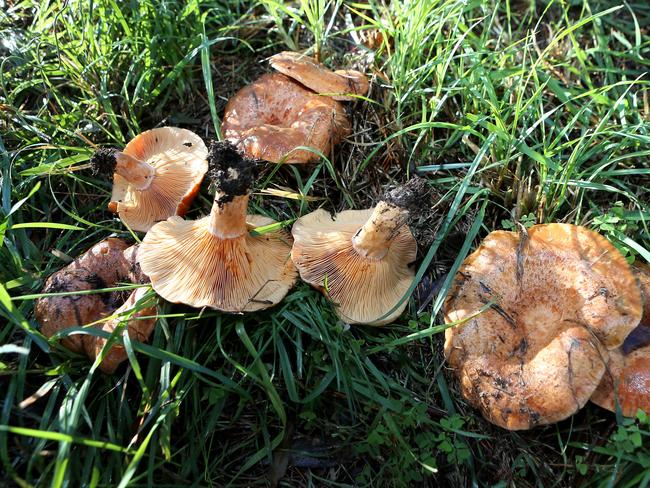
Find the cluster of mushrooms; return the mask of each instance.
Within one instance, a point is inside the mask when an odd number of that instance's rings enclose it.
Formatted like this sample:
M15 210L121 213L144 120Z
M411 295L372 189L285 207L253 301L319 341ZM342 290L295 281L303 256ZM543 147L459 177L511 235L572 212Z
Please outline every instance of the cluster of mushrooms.
M417 244L408 226L409 209L427 194L427 182L417 177L384 195L373 209L344 211L334 215L322 209L297 218L290 233L265 216L246 213L258 166L264 162L302 164L318 159L349 133L350 123L341 102L365 96L369 84L364 74L353 70L329 71L310 57L286 52L271 57L271 64L279 73L267 74L240 90L227 104L222 127L226 141L205 144L199 136L185 129L165 127L145 131L121 149L99 149L90 160L95 172L114 179L110 207L130 230L147 233L139 246L117 238L106 238L47 279L34 314L48 338L70 327L96 327L113 334L109 345L104 334L61 334L62 346L100 360L99 368L110 374L128 355L116 335L146 342L155 326L157 301L147 285L168 302L235 313L259 311L279 303L299 278L326 294L339 317L348 324L386 325L396 319L407 305L403 297L414 282ZM621 408L624 416L649 407L650 369L647 360L650 341L650 268L639 266L632 270L620 253L603 237L582 227L565 224L547 224L516 232L493 231L466 260L455 277L444 307L446 330L445 356L460 380L462 394L492 422L508 429L524 429L561 420L581 408L589 399L611 410ZM207 172L215 195L210 215L196 220L184 220ZM648 306L642 321L642 282ZM136 283L131 293L116 285Z

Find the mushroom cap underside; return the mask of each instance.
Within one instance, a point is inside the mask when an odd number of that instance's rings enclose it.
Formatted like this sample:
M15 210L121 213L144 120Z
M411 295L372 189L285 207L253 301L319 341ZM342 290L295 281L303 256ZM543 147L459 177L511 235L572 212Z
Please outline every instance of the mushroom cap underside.
M197 308L209 307L228 312L247 312L264 309L276 304L285 296L296 280L297 273L290 259L291 236L282 230L253 235L247 233L238 237L220 239L208 231L209 216L192 222L173 217L153 227L146 235L139 252L139 259L143 272L149 276L153 287L160 296L173 303L183 303ZM249 215L246 222L254 228L268 225L276 222L269 218L256 215Z
M407 300L388 315L384 317L403 297L413 282L415 272L410 266L416 259L417 245L408 227L402 226L392 241L385 257L380 260L373 260L362 257L353 247L352 238L372 215L374 209L342 211L333 218L328 212L319 209L298 219L294 224L292 231L294 242L291 256L303 280L325 293L334 304L337 313L346 323L356 324L383 325L394 321L405 309Z
M330 70L312 58L296 52L285 51L272 56L269 60L272 67L277 71L296 80L303 85L317 93L329 96L335 100L346 101L353 101L358 96L366 95L369 88L368 80L365 74L355 70Z
M155 170L155 176L147 189L138 190L119 174L114 174L113 189L109 210L119 213L121 219L133 230L145 232L158 221L162 221L173 215L184 215L198 192L204 176L208 168L207 159L207 149L201 138L189 130L171 127L163 127L146 131L137 136L128 143L123 152L153 166Z
M513 232L496 231L488 235L478 249L465 260L454 280L444 307L446 323L464 322L446 330L445 354L451 367L459 375L462 394L493 423L509 429L525 429L562 420L581 408L593 393L605 371L608 350L619 346L641 317L640 295L632 273L623 256L605 238L585 228L566 224L535 225L523 237Z
M277 163L299 164L318 159L320 153L328 155L333 145L337 144L349 131L350 126L343 107L337 102L327 97L322 97L302 87L284 75L278 74L267 74L242 89L229 100L225 110L222 128L225 137L243 151L246 156ZM307 147L314 150L296 148Z

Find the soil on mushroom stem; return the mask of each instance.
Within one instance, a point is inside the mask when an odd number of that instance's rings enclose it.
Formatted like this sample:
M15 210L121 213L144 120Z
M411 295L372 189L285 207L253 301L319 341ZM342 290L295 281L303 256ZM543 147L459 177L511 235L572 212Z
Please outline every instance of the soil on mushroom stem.
M220 203L226 203L232 200L234 196L245 195L249 193L256 180L259 161L245 157L237 150L235 146L228 142L211 141L209 148L208 161L209 166L208 173L211 183L210 187L214 190L222 192L226 195L220 198Z
M90 161L93 175L112 175L115 171L117 162L115 156L115 149L111 148L100 148L91 156Z

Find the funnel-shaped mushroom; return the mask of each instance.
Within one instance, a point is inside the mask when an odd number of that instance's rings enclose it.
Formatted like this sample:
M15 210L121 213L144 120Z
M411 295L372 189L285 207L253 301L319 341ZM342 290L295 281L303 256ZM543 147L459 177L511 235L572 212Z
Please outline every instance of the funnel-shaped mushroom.
M174 215L184 215L198 192L202 180L207 170L207 149L201 138L189 130L171 127L163 127L146 131L137 136L127 144L122 152L111 149L99 149L90 160L95 173L113 175L113 190L109 209L119 214L120 218L133 230L147 232L153 224Z
M292 258L303 280L325 293L334 304L340 318L350 324L383 325L392 322L401 314L406 306L406 301L391 312L407 291L414 279L414 271L410 266L416 259L417 245L406 223L409 208L426 190L426 183L417 177L404 186L386 194L374 209L344 211L333 216L321 209L301 217L295 222L292 232L294 239Z
M296 80L308 88L319 94L330 96L336 100L345 101L355 100L355 96L362 96L367 94L369 87L367 77L363 73L353 70L337 70L333 72L315 60L300 53L285 51L272 56L269 61L272 67L279 72Z
M322 97L304 88L282 74L267 74L240 90L227 104L224 115L222 129L226 138L238 147L249 157L277 163L298 164L318 159L320 154L329 155L332 146L338 143L348 132L349 124L343 108L340 103L328 97ZM307 146L313 150L300 149Z
M136 261L137 246L129 247L125 241L115 238L109 238L95 245L64 268L48 278L43 289L43 293L55 293L97 290L116 286L121 282L144 283L148 280L142 273ZM145 294L147 288L139 288L128 294L121 292L55 296L36 299L34 314L41 327L41 332L48 337L63 329L76 326L82 326L97 322L93 327L111 332ZM131 339L141 341L147 340L155 324L156 305L150 305L129 315L126 328ZM62 345L77 353L85 353L94 359L107 341L102 338L90 335L73 335L61 340ZM106 373L112 373L127 356L123 346L117 344L112 346L100 364L100 369ZM100 319L114 314L121 316L105 321Z
M608 369L596 391L591 398L591 401L604 408L615 413L617 401L620 406L622 415L630 417L636 415L638 408L650 414L650 266L646 264L635 264L634 269L641 286L641 292L644 305L643 316L640 323L627 337L621 347L609 353Z
M149 276L156 292L170 302L187 304L196 307L209 307L228 312L248 312L267 308L277 303L284 297L295 281L297 272L290 259L291 236L281 229L251 235L252 230L276 222L268 217L246 214L254 170L254 161L242 158L230 144L213 143L210 148L209 161L216 194L210 215L194 222L175 217L155 225L145 236L139 252L139 261L145 274Z
M446 323L463 322L446 330L445 355L458 376L463 396L490 421L507 429L525 429L562 420L581 408L591 396L604 374L608 350L619 346L641 318L641 298L635 279L624 257L602 236L585 228L566 224L535 225L522 235L512 232L496 231L489 234L478 249L466 259L455 277L444 307Z

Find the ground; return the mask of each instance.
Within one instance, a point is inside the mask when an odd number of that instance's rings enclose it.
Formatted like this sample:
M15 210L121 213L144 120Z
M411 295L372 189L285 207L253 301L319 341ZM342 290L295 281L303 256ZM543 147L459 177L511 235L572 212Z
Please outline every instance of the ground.
M0 0L0 316L0 476L9 486L180 486L258 486L641 486L650 482L650 424L646 418L622 419L590 404L569 420L527 432L507 432L488 423L464 401L442 355L443 323L439 311L450 283L444 280L489 231L545 222L582 224L605 234L630 260L650 261L650 80L650 5L645 1L424 0L371 2L194 0L153 2ZM418 283L404 316L385 329L344 325L317 291L299 283L281 304L264 312L239 316L162 304L155 334L112 376L104 375L87 360L43 339L33 316L34 299L48 275L94 243L112 234L135 239L107 209L110 182L93 175L87 162L96 147L121 147L140 131L165 124L190 128L206 140L217 137L225 103L238 89L270 69L265 59L282 50L304 50L332 68L360 68L372 78L369 96L346 105L354 130L327 160L301 167L268 166L258 180L251 208L290 225L296 217L321 206L332 211L371 206L385 189L417 174L427 179L433 197L411 223L419 240ZM206 184L187 218L207 214L212 197Z

